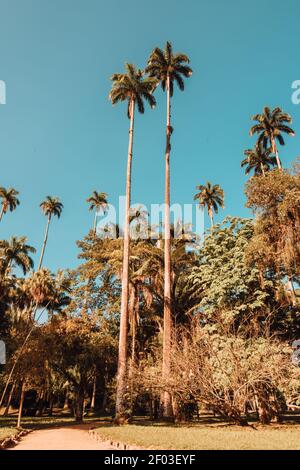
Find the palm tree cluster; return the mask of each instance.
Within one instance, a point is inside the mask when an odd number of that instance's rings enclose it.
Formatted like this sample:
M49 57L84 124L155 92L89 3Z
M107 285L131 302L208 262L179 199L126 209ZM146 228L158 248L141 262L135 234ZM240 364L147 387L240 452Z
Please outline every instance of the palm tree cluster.
M245 171L247 175L252 171L254 171L254 175L264 175L273 167L277 165L278 169L282 170L282 164L278 152L277 141L281 145L286 145L282 134L286 134L290 136L295 136L295 133L289 125L293 120L289 114L284 112L278 107L272 110L268 107L264 107L262 114L257 114L252 117L252 121L258 121L250 128L250 136L256 134L258 135L257 142L254 148L252 149L245 150L244 154L246 158L241 162L241 166L246 167Z
M122 280L121 315L120 331L118 375L117 386L116 417L122 419L126 408L124 401L125 394L127 369L126 365L127 359L128 302L129 294L129 235L131 188L131 176L133 141L135 105L140 113L144 114L144 101L147 101L152 108L157 104L153 93L159 84L166 93L167 99L166 140L165 160L166 164L165 175L164 264L165 268L164 285L164 313L163 368L162 372L165 377L169 376L170 366L170 356L172 321L171 274L170 200L170 167L171 135L173 131L171 124L171 100L174 90L174 82L182 92L184 88L184 79L192 75L192 69L188 66L189 58L184 54L173 52L171 43L167 42L164 50L156 47L151 54L144 72L131 64L126 64L126 74L113 74L112 79L113 84L110 96L113 105L122 100L128 102L127 116L130 120L126 183L126 213L124 227L123 263ZM164 399L164 412L167 417L171 414L171 406L170 395L166 393Z

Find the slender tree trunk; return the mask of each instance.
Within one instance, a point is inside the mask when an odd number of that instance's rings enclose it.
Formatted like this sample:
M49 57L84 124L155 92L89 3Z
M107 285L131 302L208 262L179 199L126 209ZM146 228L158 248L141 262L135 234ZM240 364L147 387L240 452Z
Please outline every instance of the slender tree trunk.
M289 276L288 279L288 284L290 289L292 301L293 305L295 305L297 301L297 298L293 282L293 280L292 276Z
M97 378L96 371L94 376L93 383L92 396L91 401L91 407L90 407L93 412L95 409L96 394L97 388Z
M136 311L135 313L136 305L136 290L135 286L131 283L129 290L129 315L131 330L131 363L132 367L135 361L135 355L136 333Z
M10 258L9 263L8 261L6 268L5 266L4 277L5 277L9 274L10 270L13 260L11 259Z
M281 162L279 156L278 151L275 140L274 136L272 135L271 139L272 151L276 156L276 160L278 169L280 170L282 169Z
M266 177L264 167L262 163L261 162L261 168L262 174L265 178L265 175Z
M67 387L66 391L63 407L63 411L68 410L69 408L69 396L68 398L69 391Z
M10 407L14 392L16 384L15 380L12 384L8 399L5 410L4 411L3 415L6 416L10 413L9 412Z
M97 209L95 212L94 218L94 222L93 231L95 237L96 235L97 224L96 226L97 219Z
M24 400L25 394L25 382L22 382L21 390L21 394L19 407L18 416L17 424L17 428L20 428L21 426L21 422L23 407Z
M1 222L3 215L5 212L5 207L3 203L2 205L0 215L0 222Z
M39 263L38 268L37 270L41 269L44 256L46 246L48 238L49 228L51 220L51 214L49 214L46 226L45 234L40 259Z
M214 217L211 209L209 212L209 214L211 225L211 229L214 225Z
M49 410L48 415L50 418L53 414L54 400L54 395L51 391L50 393L49 402Z
M129 283L129 223L131 196L131 176L132 158L133 146L134 120L135 100L131 99L130 106L130 125L129 134L128 157L127 165L126 188L126 207L124 231L123 252L122 281L121 310L120 324L119 345L117 384L115 417L116 422L120 422L125 418L126 408L126 399L125 394L126 390L127 368L127 350L128 340L127 336L128 332L128 305Z
M163 342L163 358L162 375L164 380L168 380L170 375L171 361L171 340L172 332L171 279L171 248L170 225L170 163L171 141L171 135L172 131L171 126L171 107L170 84L170 78L168 75L167 80L167 112L166 135L165 169L165 203L164 248L164 319ZM172 410L171 397L169 392L165 391L163 398L163 417L172 417Z
M75 396L74 413L76 422L81 422L83 421L84 405L84 391L80 385L79 387L75 392Z

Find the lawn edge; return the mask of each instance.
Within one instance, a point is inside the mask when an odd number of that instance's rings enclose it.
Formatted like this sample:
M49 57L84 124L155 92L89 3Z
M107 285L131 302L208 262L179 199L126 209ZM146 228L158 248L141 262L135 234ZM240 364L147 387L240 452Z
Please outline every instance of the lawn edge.
M5 450L9 448L11 448L17 445L21 439L23 437L33 431L34 430L25 429L21 429L16 432L16 433L4 438L0 440L0 450Z
M88 432L91 437L97 441L102 442L100 443L111 445L111 446L116 448L116 450L145 450L148 448L142 447L140 447L136 445L126 443L119 441L115 441L107 438L103 436L97 431L98 427L93 427L95 428L90 428Z

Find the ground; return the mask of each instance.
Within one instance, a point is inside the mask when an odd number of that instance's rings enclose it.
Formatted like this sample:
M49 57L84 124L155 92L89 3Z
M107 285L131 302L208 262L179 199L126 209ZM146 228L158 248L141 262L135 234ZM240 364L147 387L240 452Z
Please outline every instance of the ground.
M113 447L95 440L88 433L89 425L75 425L72 427L68 426L60 428L38 430L28 434L12 450L113 450Z
M58 415L54 417L30 418L25 417L22 424L24 429L30 429L34 431L22 438L21 442L13 449L18 450L49 450L58 449L74 450L78 449L82 450L113 449L105 443L98 442L88 435L88 429L94 428L104 440L112 440L139 447L152 449L207 450L248 450L260 449L273 450L277 449L288 450L300 450L300 429L299 416L290 415L286 417L283 424L273 424L269 426L262 426L255 423L248 427L233 426L210 417L203 419L201 423L176 425L153 422L143 418L136 418L133 423L123 426L115 426L110 418L88 417L83 425L76 424L71 416ZM8 417L0 417L0 440L16 432L15 426L16 416L12 415Z
M234 426L223 424L211 424L179 425L175 426L151 423L144 421L138 422L138 419L135 424L131 424L124 426L116 426L107 424L97 428L97 432L105 439L109 439L146 448L161 449L194 450L279 450L300 450L300 425L287 422L281 425L273 424L269 426L264 426L256 425L249 427Z

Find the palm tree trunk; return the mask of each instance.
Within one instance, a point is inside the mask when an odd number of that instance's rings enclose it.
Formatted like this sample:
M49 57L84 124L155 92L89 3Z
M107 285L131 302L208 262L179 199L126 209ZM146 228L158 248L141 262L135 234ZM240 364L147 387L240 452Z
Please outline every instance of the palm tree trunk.
M47 242L49 230L49 227L51 219L51 214L49 214L46 227L44 240L41 253L40 259L38 267L38 270L40 270L42 266L43 258L44 257L45 249Z
M14 392L16 384L16 382L15 380L12 384L8 399L3 415L3 416L7 416L9 413L9 411L10 407Z
M211 229L214 225L214 217L212 211L209 211L209 215L211 224Z
M170 84L170 78L168 75L167 80L167 112L166 135L165 169L165 213L164 236L165 240L164 245L164 319L163 342L163 359L162 372L163 380L167 381L170 375L171 361L171 346L172 324L171 293L171 250L170 227L170 167L171 135L172 131L171 126L171 107ZM163 398L163 417L172 417L172 410L171 397L169 392L165 391Z
M0 215L0 222L1 222L3 215L5 212L5 208L3 203L2 205Z
M97 209L95 212L94 218L94 222L93 231L95 237L96 235L96 231L97 225L96 227L97 217Z
M91 401L91 407L90 407L93 412L95 409L96 394L97 386L97 379L96 370L95 372L93 382L92 396Z
M262 174L265 178L265 175L266 177L264 167L262 163L261 162L261 168Z
M297 301L297 298L295 290L293 281L293 277L292 276L288 276L288 284L290 289L292 301L293 305L295 305Z
M134 117L135 103L134 99L131 99L130 106L130 121L129 138L126 183L126 207L124 232L123 253L122 280L121 311L120 323L119 346L117 384L115 418L117 422L125 418L126 406L125 397L127 373L127 352L128 340L127 336L128 332L128 305L129 283L129 223L131 196L131 177L132 159L133 145L134 123Z
M19 407L18 416L17 424L17 428L20 428L21 426L21 420L23 408L24 399L25 395L25 382L22 382L21 390L21 394Z
M282 168L281 163L278 152L274 136L272 134L271 138L272 152L275 153L276 156L277 166L280 171Z

